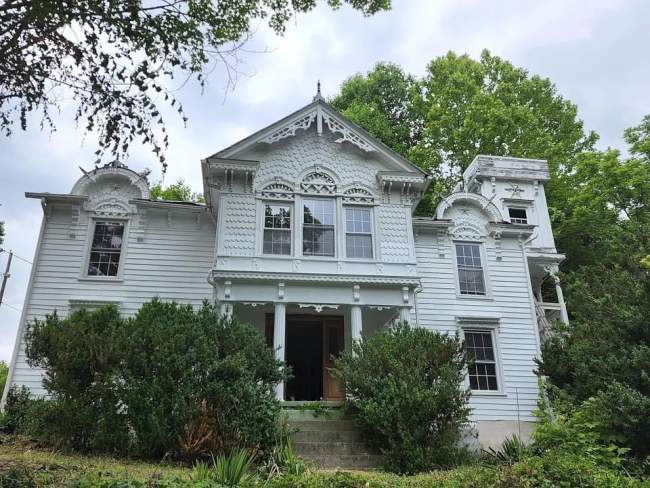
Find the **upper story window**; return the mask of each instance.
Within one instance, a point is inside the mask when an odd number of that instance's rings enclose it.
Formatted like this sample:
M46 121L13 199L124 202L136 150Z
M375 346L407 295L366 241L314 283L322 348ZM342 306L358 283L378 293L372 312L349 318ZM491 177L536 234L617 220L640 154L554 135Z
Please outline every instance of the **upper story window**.
M362 207L345 207L346 231L346 256L349 258L373 258L372 242L371 209Z
M521 208L509 207L508 210L510 222L516 224L527 224L528 222L527 216L527 212L525 208Z
M264 204L264 221L263 254L291 255L291 207L287 205Z
M116 276L118 275L124 230L124 223L116 222L107 222L99 221L95 223L88 268L87 276Z
M486 291L483 270L481 260L480 244L460 243L455 245L460 295L485 295Z
M335 256L335 199L306 199L303 200L303 255L310 256Z
M471 330L464 331L465 349L468 361L468 377L471 390L486 391L499 391L496 356L493 341L493 335L491 331Z

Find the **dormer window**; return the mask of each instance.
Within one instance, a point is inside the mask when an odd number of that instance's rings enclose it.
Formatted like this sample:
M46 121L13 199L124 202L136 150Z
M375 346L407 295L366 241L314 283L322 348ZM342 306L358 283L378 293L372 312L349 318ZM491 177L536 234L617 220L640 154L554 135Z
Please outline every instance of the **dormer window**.
M308 256L328 256L333 257L335 254L335 199L317 199L305 198L303 201L303 255Z
M525 208L508 207L510 222L514 224L528 224L527 212Z
M118 222L108 222L98 221L95 224L87 275L90 276L102 276L113 277L118 275L124 230L124 223Z
M263 248L264 254L291 255L291 207L287 205L265 204L264 209L264 225Z

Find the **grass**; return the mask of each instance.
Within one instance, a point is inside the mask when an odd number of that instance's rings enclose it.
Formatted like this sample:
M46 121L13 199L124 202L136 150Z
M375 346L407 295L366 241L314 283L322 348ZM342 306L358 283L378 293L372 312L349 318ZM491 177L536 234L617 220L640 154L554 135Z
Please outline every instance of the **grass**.
M23 438L12 436L0 436L0 473L5 472L13 468L25 468L39 472L42 476L51 478L53 483L62 485L67 481L78 477L83 474L98 474L110 478L126 478L142 481L176 475L189 478L190 469L178 464L145 462L105 456L85 456L65 453L52 449L44 448Z

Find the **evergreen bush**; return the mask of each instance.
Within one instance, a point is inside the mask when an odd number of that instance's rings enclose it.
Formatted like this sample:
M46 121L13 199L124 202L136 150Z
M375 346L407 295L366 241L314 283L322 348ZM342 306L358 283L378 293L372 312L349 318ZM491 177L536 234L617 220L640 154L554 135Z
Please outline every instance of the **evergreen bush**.
M344 353L335 363L335 373L345 381L349 407L355 414L356 422L365 434L369 444L379 449L383 453L386 469L400 473L420 472L456 463L461 453L458 446L462 430L468 422L469 409L468 404L469 392L463 388L465 360L462 343L458 338L422 328L411 328L407 323L402 323L381 331L353 345L351 353Z
M255 327L219 317L216 308L206 302L196 311L189 305L163 302L155 299L142 307L134 317L123 320L114 306L106 306L92 312L80 310L63 319L54 314L32 323L26 334L27 355L30 365L45 369L44 385L52 398L37 407L42 422L32 421L25 432L63 447L89 452L101 452L159 458L165 455L195 457L226 452L239 447L267 453L273 446L280 407L274 395L275 385L284 378L286 371Z

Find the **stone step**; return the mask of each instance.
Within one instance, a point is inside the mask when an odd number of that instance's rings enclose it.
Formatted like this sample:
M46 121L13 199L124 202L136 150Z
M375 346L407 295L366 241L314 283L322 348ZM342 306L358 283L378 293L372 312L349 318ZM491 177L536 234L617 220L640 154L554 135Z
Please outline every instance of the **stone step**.
M372 454L363 442L294 442L293 445L295 452L299 455L305 455L309 456L314 455L337 455L360 454Z
M300 431L355 431L356 429L352 420L331 420L323 419L325 420L293 421L289 421L288 424L290 428L299 430Z
M377 469L381 467L382 459L380 455L374 454L360 453L362 454L328 455L322 455L302 456L305 458L310 460L320 468L332 469L337 468L347 469L368 470Z
M361 432L354 430L343 430L339 431L335 430L301 430L292 434L292 439L294 443L301 442L362 442L363 440Z

